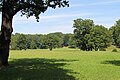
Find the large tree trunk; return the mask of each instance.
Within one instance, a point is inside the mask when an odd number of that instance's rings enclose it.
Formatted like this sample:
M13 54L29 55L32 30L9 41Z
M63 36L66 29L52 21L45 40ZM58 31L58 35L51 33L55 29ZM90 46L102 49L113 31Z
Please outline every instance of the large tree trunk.
M2 11L2 18L1 31L0 46L0 53L2 65L7 66L8 64L9 50L9 48L11 40L11 35L13 30L12 27L12 22L13 16L11 14L10 6L8 6L7 1L6 3L5 1L6 1L8 0L6 0L4 1Z

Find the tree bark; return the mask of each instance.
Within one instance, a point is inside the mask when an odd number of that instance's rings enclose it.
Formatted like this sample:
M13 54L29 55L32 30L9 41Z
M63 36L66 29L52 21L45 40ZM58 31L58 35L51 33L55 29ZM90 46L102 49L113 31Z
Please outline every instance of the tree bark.
M2 64L2 65L7 66L8 64L9 50L9 48L11 40L11 35L13 31L12 25L12 21L13 17L11 14L10 6L8 6L7 1L8 0L4 0L3 5L2 12L2 16L1 31L0 46L0 54L1 58L0 56Z

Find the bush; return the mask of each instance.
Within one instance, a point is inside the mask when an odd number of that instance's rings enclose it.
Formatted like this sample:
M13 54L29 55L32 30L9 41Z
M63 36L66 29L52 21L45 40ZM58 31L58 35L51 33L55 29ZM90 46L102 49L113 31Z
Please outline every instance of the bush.
M70 46L67 48L76 48L76 46L74 45Z
M46 45L42 45L41 44L40 49L48 49L48 46Z
M106 49L104 48L100 48L99 51L106 51Z
M117 49L113 49L112 52L117 52Z

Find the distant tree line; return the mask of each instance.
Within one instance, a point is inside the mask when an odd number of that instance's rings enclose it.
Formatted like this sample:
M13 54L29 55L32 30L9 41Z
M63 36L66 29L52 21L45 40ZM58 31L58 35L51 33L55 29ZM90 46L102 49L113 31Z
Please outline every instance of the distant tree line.
M12 38L11 42L11 46L9 47L13 50L20 50L25 49L23 50L30 49L48 49L52 50L54 48L60 48L64 46L70 46L69 41L70 37L74 35L72 34L64 34L60 32L55 32L57 33L51 33L46 35L38 34L18 34L20 33L13 34L11 40Z
M93 21L94 20L86 19L84 20L80 18L81 19L78 19L74 20L73 29L74 27L74 33L72 34L64 34L60 32L45 34L47 35L39 34L21 34L17 33L12 35L11 46L9 47L13 50L20 50L25 49L23 50L30 49L49 49L51 50L55 48L60 48L65 46L71 48L79 48L80 50L89 51L95 50L96 51L100 50L104 49L103 50L111 45L115 45L116 47L120 48L120 20L116 21L116 24L109 29L101 25L95 25Z

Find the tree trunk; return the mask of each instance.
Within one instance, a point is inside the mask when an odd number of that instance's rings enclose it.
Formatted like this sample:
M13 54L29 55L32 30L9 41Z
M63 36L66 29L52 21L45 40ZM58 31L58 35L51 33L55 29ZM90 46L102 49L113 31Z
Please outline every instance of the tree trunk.
M12 22L13 16L9 13L12 13L10 11L10 7L8 5L5 1L6 1L8 0L4 0L3 4L2 13L2 18L1 31L0 46L0 56L2 64L2 65L7 66L8 64L9 50L9 48L11 40L11 35L13 30L12 27Z

